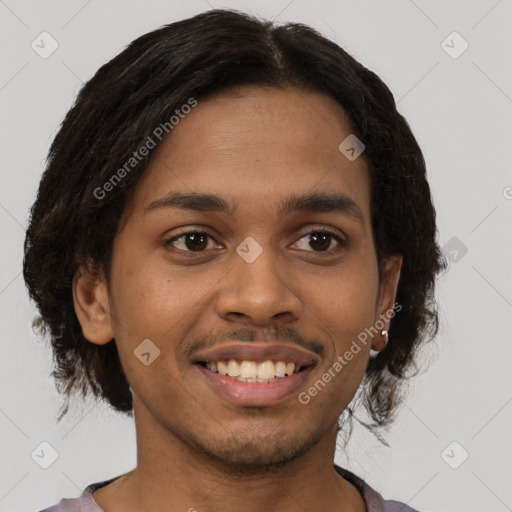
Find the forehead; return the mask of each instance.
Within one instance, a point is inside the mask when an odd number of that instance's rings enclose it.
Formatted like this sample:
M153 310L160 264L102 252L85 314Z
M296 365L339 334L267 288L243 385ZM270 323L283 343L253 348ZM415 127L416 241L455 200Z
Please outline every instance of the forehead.
M202 101L183 117L153 153L149 166L139 183L135 195L137 206L143 209L156 200L172 192L207 192L222 196L242 206L242 211L261 207L262 199L267 206L281 203L284 196L297 195L319 191L345 193L356 201L365 217L369 216L369 176L365 161L360 157L353 161L348 160L338 149L339 144L353 132L344 110L335 100L324 94L292 88L282 90L244 87L221 93Z

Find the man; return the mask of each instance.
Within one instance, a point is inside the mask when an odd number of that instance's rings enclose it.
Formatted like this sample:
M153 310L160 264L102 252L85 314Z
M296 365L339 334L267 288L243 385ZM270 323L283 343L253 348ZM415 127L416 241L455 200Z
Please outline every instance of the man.
M413 510L405 504L387 500L354 474L332 465L338 432L354 401L361 399L376 430L390 423L400 399L401 384L419 346L436 333L438 320L433 295L435 276L446 266L436 240L435 217L421 151L405 120L397 113L391 93L379 78L334 44L307 27L293 23L279 27L234 11L213 10L142 36L106 65L84 86L53 142L27 233L23 276L41 314L38 324L49 330L57 364L54 374L64 395L90 390L120 411L134 416L137 435L137 466L130 473L88 486L80 498L64 500L45 512L100 511L111 512L201 510L287 511L310 510L362 512Z

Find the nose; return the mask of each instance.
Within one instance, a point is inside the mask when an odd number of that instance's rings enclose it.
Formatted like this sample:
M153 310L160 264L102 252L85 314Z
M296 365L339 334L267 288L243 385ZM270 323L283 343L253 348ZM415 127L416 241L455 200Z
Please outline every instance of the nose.
M269 249L265 249L255 261L248 263L236 254L232 255L234 260L232 269L222 281L222 288L219 292L216 305L218 315L225 320L258 326L268 326L273 320L278 318L282 321L291 322L300 318L304 307L298 292L294 288L290 273L285 271L274 264Z

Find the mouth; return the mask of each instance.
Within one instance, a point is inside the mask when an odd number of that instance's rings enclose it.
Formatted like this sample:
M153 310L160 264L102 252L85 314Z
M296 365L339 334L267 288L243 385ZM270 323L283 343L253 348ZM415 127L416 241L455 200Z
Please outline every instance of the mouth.
M298 347L276 344L253 342L236 344L217 347L197 354L193 362L215 393L232 403L248 406L262 406L274 404L288 398L299 390L319 360L317 355Z
M198 364L212 372L241 382L254 383L268 383L277 381L291 376L305 369L307 366L301 366L293 362L266 360L261 362L257 361L228 359L223 360L204 362L199 362Z

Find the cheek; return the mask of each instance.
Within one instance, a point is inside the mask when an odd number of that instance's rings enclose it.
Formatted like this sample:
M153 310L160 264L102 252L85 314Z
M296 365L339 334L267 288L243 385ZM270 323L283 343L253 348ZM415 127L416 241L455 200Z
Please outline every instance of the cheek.
M371 338L366 331L374 321L375 288L367 272L365 280L353 273L351 276L332 284L335 289L324 295L320 308L324 312L320 319L326 334L326 338L331 340L325 363L319 368L315 379L306 391L302 403L309 401L318 415L331 420L340 414L348 405L359 387L367 366L371 347ZM337 404L333 407L325 407L326 403Z
M116 259L112 263L110 306L114 336L123 368L128 378L133 372L138 373L152 371L156 365L156 361L167 353L162 342L165 338L165 331L169 331L173 320L168 316L173 309L168 306L169 294L163 291L171 289L163 278L158 279L154 268L149 261L141 261L134 251L130 252L127 248L118 247ZM137 358L137 354L141 354L150 352L150 361L158 354L158 358L146 368L144 364L144 358ZM126 255L131 255L130 260Z
M115 252L116 256L112 263L112 313L119 321L126 323L126 329L130 334L147 337L153 334L151 326L155 327L162 326L162 321L165 317L169 325L169 315L175 311L179 312L181 305L180 294L176 287L173 283L168 269L154 257L137 250L137 244L127 237L119 241Z
M118 275L112 313L114 328L114 334L123 370L132 388L147 404L155 406L161 399L165 403L173 403L177 401L182 390L179 374L180 368L176 359L177 341L185 338L184 331L187 327L187 315L190 311L190 307L182 298L183 294L171 285L170 279L163 278L146 265L130 276Z
M313 417L322 418L328 424L335 422L350 403L356 393L364 374L368 359L366 351L362 350L357 354L352 354L351 360L345 360L343 354L337 355L324 367L316 375L316 379L310 382L309 387L305 388L298 396L299 402L309 409Z
M359 335L372 325L375 320L378 285L378 278L377 273L370 262L362 261L351 266L348 266L330 281L328 287L322 294L318 294L316 310L320 312L320 319L334 340L335 351L339 354L343 353Z
M153 370L171 371L175 376L182 370L179 361L182 357L183 345L199 320L205 313L209 296L208 292L219 278L215 275L191 278L189 268L187 275L171 274L168 266L160 257L158 262L147 259L144 263L137 263L137 257L130 262L119 259L115 272L112 276L113 294L111 301L111 312L113 320L114 334L123 367L127 375L132 371L145 372L135 356L142 350L141 343L146 343L150 350L158 353L158 358L151 365Z

